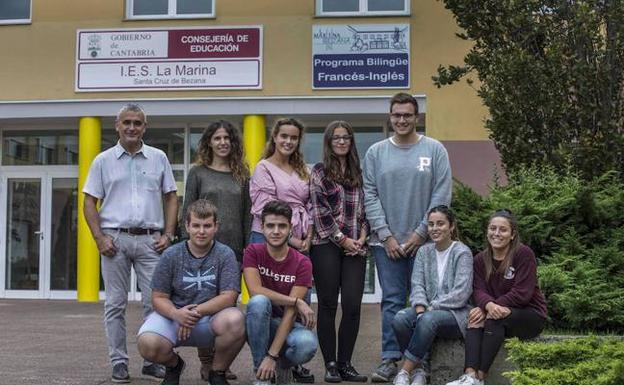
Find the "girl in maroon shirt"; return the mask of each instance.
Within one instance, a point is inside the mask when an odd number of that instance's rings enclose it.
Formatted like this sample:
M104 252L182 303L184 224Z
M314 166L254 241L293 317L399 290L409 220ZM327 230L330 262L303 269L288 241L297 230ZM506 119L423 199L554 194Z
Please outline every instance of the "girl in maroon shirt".
M446 385L483 385L484 381L497 353L506 337L517 337L522 339L535 338L543 329L546 321L547 313L545 298L538 287L536 258L532 250L520 242L517 221L508 209L496 211L490 218L486 232L487 248L475 257L474 264L473 299L476 306L469 313L469 321L465 344L465 373L457 380Z

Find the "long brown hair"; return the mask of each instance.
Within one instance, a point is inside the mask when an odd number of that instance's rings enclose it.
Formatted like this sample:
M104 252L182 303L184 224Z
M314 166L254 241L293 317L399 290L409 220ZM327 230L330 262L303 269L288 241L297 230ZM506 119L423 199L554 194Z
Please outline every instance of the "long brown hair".
M275 122L271 131L269 140L267 142L264 153L262 157L264 159L271 157L275 152L275 138L278 134L281 127L287 125L291 125L297 127L299 130L299 139L294 152L289 156L289 163L301 179L305 181L309 180L309 174L307 166L304 161L303 155L301 152L300 148L305 129L303 123L294 118L281 118Z
M346 121L336 120L328 124L324 133L323 162L325 174L330 181L351 187L359 187L363 185L360 163L355 142L354 132L350 124ZM346 157L346 167L344 172L342 172L341 165L338 156L332 151L332 139L335 129L340 127L344 128L350 137L350 147Z
M513 238L510 242L508 251L495 273L500 274L504 274L513 262L513 257L520 246L520 237L518 229L518 223L515 217L509 209L501 209L491 215L488 221L488 228L492 219L500 217L506 219L511 228ZM484 262L486 273L486 281L489 281L490 277L493 272L493 266L494 252L488 239L487 236L488 229L486 227L486 242L487 246L485 251L483 260Z
M196 163L207 167L212 164L214 156L210 143L212 137L219 128L224 128L230 139L230 153L228 157L228 164L236 181L242 186L250 176L249 168L245 159L244 154L241 136L238 129L231 123L225 120L220 120L210 124L204 131L200 139L198 146L197 158Z

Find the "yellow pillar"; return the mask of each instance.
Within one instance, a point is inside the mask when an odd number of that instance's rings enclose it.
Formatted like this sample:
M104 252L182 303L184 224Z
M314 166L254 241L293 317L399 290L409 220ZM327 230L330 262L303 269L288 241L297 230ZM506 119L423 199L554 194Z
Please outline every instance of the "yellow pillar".
M88 174L90 166L94 158L101 151L101 122L100 118L92 117L82 117L79 122L79 168L78 191L78 241L77 250L78 254L77 267L77 297L79 302L97 302L99 298L100 266L100 262L98 249L85 220L83 208L84 202L84 196L82 190Z
M261 115L246 115L243 120L243 139L246 157L252 172L262 155L266 141L266 128L265 117ZM245 284L244 279L242 279L241 286L241 301L244 305L248 302L249 294Z

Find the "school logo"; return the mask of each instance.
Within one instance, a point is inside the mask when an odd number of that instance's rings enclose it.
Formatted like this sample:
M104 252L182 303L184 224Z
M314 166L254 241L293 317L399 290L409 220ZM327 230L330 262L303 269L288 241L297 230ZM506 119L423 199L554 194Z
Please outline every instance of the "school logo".
M513 279L515 276L515 269L513 266L509 266L506 271L504 275L504 278L510 280L508 279Z
M419 163L418 167L417 167L419 171L425 171L425 168L431 166L431 158L429 157L419 157Z
M102 40L101 36L94 34L88 36L88 50L91 56L91 57L96 58L101 50L101 40Z
M197 290L202 290L204 283L207 287L211 286L216 287L214 283L216 276L212 271L216 268L213 266L203 272L198 270L195 274L185 270L182 280L183 283L188 283L188 285L184 287L184 291L190 289L194 286L197 286Z

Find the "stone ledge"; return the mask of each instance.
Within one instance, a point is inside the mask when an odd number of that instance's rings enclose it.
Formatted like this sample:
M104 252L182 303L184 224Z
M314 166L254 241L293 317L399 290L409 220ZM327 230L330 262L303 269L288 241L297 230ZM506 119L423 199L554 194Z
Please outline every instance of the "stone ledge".
M464 367L464 340L446 340L440 339L435 342L432 350L431 361L431 370L430 385L443 385L458 378L463 373ZM500 350L493 364L486 382L489 385L510 385L509 379L503 377L502 373L516 369L514 365L506 360L507 356L507 352L504 345ZM556 342L572 338L586 337L584 336L548 335L544 335L531 340L537 342Z

